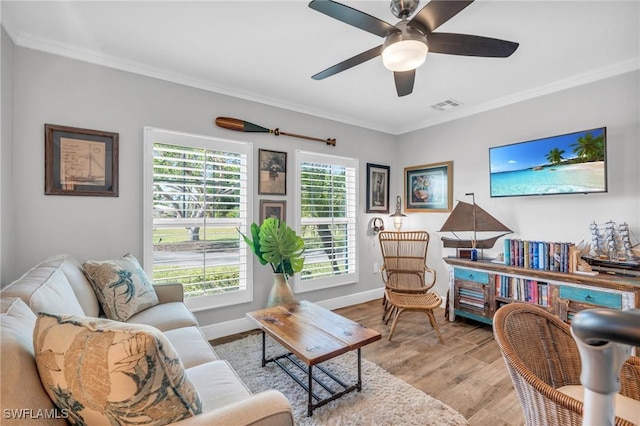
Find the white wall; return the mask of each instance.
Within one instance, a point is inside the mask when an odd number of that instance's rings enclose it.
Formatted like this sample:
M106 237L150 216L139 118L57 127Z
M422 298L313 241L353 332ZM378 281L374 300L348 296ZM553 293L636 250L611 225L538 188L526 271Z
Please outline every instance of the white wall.
M368 221L373 215L364 215L366 162L389 164L394 152L393 136L175 84L15 46L14 69L14 166L13 174L14 194L10 201L16 213L9 227L16 231L10 248L16 261L3 280L13 279L41 260L56 253L70 253L81 259L104 259L117 257L129 252L142 259L143 127L148 126L253 142L256 165L259 147L289 152L290 166L295 148L358 158L360 162L360 206L359 258L363 269L360 282L324 291L304 293L300 297L313 301L339 298L383 287L380 277L371 273L372 263L380 261L379 247L371 245L366 235ZM44 195L44 123L118 132L120 137L119 197L84 197ZM269 269L254 261L256 282L253 303L197 313L202 325L243 317L245 312L262 308L273 280ZM322 143L260 133L239 133L217 127L213 122L216 116L236 117L271 128L278 127L287 132L338 139L335 148ZM293 214L293 174L288 175L288 197L256 196L253 217L258 218L259 199L287 199L287 218Z
M304 293L302 297L311 301L347 299L351 295L381 288L380 276L371 272L373 263L381 261L377 241L369 237L369 223L374 214L364 214L366 162L391 165L391 205L402 190L405 167L454 160L454 198L464 198L464 192L475 192L478 203L517 232L512 236L529 239L575 241L584 235L590 221L627 221L635 234L640 236L639 72L633 73L575 88L396 137L348 125L73 60L10 45L13 55L13 118L6 118L3 109L2 220L2 283L6 283L52 254L68 252L82 259L110 259L128 252L142 258L142 176L143 126L149 126L253 142L255 157L259 148L274 149L292 153L297 148L360 158L360 188L359 245L361 272L360 283L318 292ZM608 127L609 193L603 194L490 199L489 195L488 147L590 128L599 126ZM113 131L120 133L120 194L119 198L44 196L44 123ZM447 271L441 257L453 254L442 249L437 231L448 215L439 213L411 213L408 227L432 232L428 263L438 271L437 290L444 295L447 287ZM254 261L257 270L253 303L197 313L202 326L244 318L245 312L263 307L272 278L270 273ZM236 133L216 127L213 121L216 116L238 117L267 127L277 127L290 132L338 139L335 149L320 143L262 134ZM11 145L3 137L7 120L13 129ZM5 154L12 150L13 173L7 173ZM285 199L292 215L293 197L291 190ZM275 197L256 197L254 213L257 218L259 198ZM8 204L14 213L4 216ZM10 192L4 191L8 181L12 183ZM3 82L6 63L3 49ZM391 221L385 216L386 225L392 230ZM3 108L7 99L3 91ZM8 257L14 260L6 267Z
M12 199L12 169L13 113L13 63L14 45L5 30L1 27L0 32L1 45L0 50L0 110L1 114L0 149L0 283L8 279L14 256L10 244L13 238L12 222L13 218Z
M465 193L474 192L477 203L514 231L513 238L537 240L577 242L588 233L588 225L593 221L601 223L611 219L619 223L628 222L633 233L640 238L640 96L640 72L631 73L559 92L400 136L401 165L393 173L402 174L403 167L453 160L454 200L472 201ZM489 198L489 165L488 152L491 147L593 128L607 126L608 193L500 198ZM426 229L431 232L433 241L429 251L429 263L435 267L440 275L439 288L444 291L446 279L446 267L440 258L455 254L455 249L444 249L438 240L442 234L436 233L449 215L445 213L413 213L409 219L412 227ZM485 255L497 255L500 251L502 240L498 240L494 250L485 251Z

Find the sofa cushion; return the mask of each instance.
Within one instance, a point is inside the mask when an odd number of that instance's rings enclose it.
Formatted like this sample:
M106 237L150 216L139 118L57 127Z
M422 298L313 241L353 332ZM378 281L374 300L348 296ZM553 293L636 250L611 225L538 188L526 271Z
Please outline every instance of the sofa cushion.
M72 423L85 424L130 424L163 425L201 413L202 407L200 398L185 371L174 349L160 331L149 326L125 324L120 322L73 315L58 316L46 314L39 314L34 330L34 342L35 356L40 378L49 395L59 408L69 410L69 419Z
M196 326L191 326L169 330L164 332L165 337L169 340L179 356L185 368L188 368L219 359L209 343L200 329Z
M53 415L46 419L31 419L39 425L66 425L65 413L57 409L42 386L38 374L36 363L34 358L32 336L37 317L20 298L2 299L0 302L0 364L1 373L0 392L3 412L1 421L2 425L24 425L42 409Z
M95 261L89 260L84 263L83 267L93 286L106 315L110 319L121 321L127 321L132 315L158 304L158 299L151 283L135 257L131 254L127 254L120 259L116 260Z
M9 298L17 297L22 299L34 313L45 312L55 314L70 314L85 315L84 311L79 303L71 285L65 275L59 268L60 263L57 258L50 258L35 266L18 279L2 290L2 298Z
M143 324L152 326L162 331L166 331L178 328L198 325L197 319L184 303L180 302L170 302L156 305L132 316L127 322L132 323Z
M84 316L95 317L101 316L100 307L95 291L87 278L80 262L75 258L68 254L63 254L56 257L59 261L59 267L65 275L74 291L78 300L84 311Z
M217 409L225 406L251 397L251 393L228 362L223 360L218 360L209 362L187 369L186 371L193 384L202 398L203 411L207 411Z

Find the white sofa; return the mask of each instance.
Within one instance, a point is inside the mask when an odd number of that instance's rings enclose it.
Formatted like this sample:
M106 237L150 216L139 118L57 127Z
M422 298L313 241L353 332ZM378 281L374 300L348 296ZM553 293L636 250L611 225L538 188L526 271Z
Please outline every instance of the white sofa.
M38 312L61 314L72 314L88 317L99 317L101 312L99 301L78 260L68 255L58 255L43 261L14 282L2 289L0 294L1 342L1 388L2 424L31 424L26 420L37 421L38 425L68 425L67 419L58 411L42 385L34 356L33 334ZM278 391L272 390L253 395L243 383L228 362L219 359L199 328L196 319L183 302L182 285L168 285L154 286L159 303L132 316L126 323L148 325L159 329L174 348L202 402L202 413L174 423L180 425L293 425L293 416L288 400Z

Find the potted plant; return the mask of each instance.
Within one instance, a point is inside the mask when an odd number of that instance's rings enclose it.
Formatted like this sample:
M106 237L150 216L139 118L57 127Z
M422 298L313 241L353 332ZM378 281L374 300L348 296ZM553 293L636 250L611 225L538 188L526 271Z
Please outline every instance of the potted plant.
M304 241L287 225L276 218L266 218L260 226L253 222L250 228L251 238L239 231L242 236L262 265L270 264L274 273L274 282L267 301L267 307L295 302L291 288L287 281L289 277L302 270L304 262Z

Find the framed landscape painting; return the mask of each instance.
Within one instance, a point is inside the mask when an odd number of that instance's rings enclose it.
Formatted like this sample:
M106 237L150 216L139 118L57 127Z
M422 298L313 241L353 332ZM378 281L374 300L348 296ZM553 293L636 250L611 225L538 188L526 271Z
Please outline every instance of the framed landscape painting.
M366 196L366 213L389 213L389 192L390 186L389 175L390 167L388 166L367 163Z
M448 212L452 210L453 174L453 161L444 162L405 168L405 210L417 212Z

